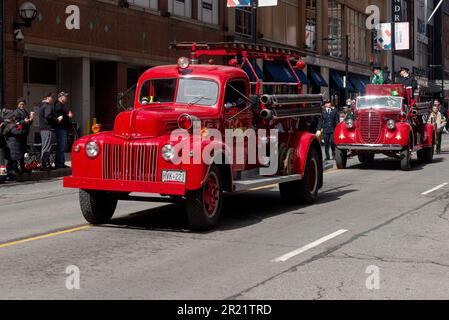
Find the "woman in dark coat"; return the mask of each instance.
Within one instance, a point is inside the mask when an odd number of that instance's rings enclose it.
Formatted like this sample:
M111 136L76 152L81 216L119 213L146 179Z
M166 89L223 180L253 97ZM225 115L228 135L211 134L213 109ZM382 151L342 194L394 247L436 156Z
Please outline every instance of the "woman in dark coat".
M12 112L5 117L5 123L4 127L3 134L6 140L7 147L6 151L7 167L7 181L14 181L16 173L20 173L18 168L18 164L21 159L21 139L23 134L22 127L16 120L15 116L13 112Z
M16 109L14 113L17 123L22 126L22 134L20 138L20 150L21 156L19 160L20 170L21 173L25 173L30 172L25 169L25 163L24 158L27 148L27 144L28 136L34 117L34 113L30 113L25 109L26 105L26 102L24 98L19 98L17 102L18 104Z

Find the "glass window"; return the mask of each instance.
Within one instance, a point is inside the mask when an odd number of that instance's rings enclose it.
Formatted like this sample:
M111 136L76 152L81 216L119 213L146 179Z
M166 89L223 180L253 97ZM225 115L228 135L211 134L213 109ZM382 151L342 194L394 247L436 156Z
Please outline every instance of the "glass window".
M218 25L219 21L219 5L218 0L198 0L198 20L206 23Z
M251 36L251 31L252 15L251 8L236 8L235 15L235 32L242 35Z
M57 67L56 60L48 59L34 58L24 57L24 82L27 83L53 85L57 85Z
M191 0L168 0L168 11L172 14L178 16L189 18L193 17L192 16L191 4Z
M368 63L368 41L367 43L368 35L368 31L366 27L366 22L367 16L364 14L348 8L348 20L347 25L349 36L349 56L352 61L365 64Z
M190 104L206 106L211 106L217 103L219 89L218 84L214 82L209 80L189 79L181 79L179 82L179 86L176 101L178 103Z
M342 44L343 40L342 38L343 18L342 5L335 0L330 0L328 3L328 16L329 20L328 29L328 47L329 55L335 57L342 57Z
M158 1L156 0L129 0L128 2L133 5L135 5L141 7L155 9L157 10L158 8Z
M400 109L402 108L403 98L401 97L386 96L382 97L376 96L367 96L363 97L358 97L356 107L357 105L357 109L381 108L387 108Z
M306 49L316 51L317 31L317 0L306 0L306 24L305 47Z
M152 79L144 82L140 91L139 101L143 104L160 103L172 103L174 100L177 79Z
M226 87L225 96L225 107L237 107L242 108L246 106L246 101L245 97L247 96L246 90L246 86L245 81L241 80L235 80L230 82L229 82Z

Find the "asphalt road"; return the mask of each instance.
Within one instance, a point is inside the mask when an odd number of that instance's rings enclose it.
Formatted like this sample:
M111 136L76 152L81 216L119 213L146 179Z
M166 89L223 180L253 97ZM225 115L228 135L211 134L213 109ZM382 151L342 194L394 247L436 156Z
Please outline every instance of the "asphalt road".
M433 164L422 166L414 162L412 172L401 172L397 160L379 159L365 167L351 159L348 170L331 170L325 174L325 186L316 205L292 207L282 204L277 187L225 196L224 215L217 230L205 233L189 232L181 205L121 202L112 224L93 227L86 226L79 209L77 191L62 188L62 180L57 180L0 187L0 299L449 299L449 184L449 136L444 135L443 154L436 156ZM69 290L66 286L68 266L79 267L80 289Z

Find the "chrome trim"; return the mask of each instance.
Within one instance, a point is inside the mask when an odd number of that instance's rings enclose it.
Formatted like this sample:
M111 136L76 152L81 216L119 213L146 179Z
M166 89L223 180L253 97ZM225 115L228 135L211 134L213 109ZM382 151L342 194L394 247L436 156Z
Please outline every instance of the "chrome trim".
M404 148L400 145L396 144L341 144L336 147L343 150L363 150L370 151L368 150L385 151L400 151Z

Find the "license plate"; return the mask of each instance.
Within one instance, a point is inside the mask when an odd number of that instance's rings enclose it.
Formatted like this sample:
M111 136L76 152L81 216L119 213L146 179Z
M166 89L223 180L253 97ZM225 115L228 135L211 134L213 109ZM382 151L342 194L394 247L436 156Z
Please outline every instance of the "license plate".
M162 173L162 182L176 182L185 183L186 181L186 172L184 171L168 171L164 170Z

